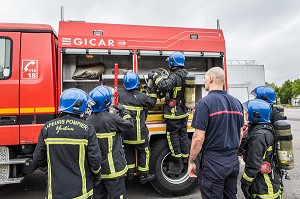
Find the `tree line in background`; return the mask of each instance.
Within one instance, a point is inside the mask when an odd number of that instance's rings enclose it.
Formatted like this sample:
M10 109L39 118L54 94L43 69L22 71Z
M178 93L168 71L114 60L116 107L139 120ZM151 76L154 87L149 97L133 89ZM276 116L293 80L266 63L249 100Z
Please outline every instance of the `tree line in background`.
M271 83L266 82L266 85L271 87L276 91L277 99L277 103L284 104L291 104L291 99L292 99L300 95L300 79L297 79L293 81L288 80L283 83L281 87L279 87L274 83L273 82Z

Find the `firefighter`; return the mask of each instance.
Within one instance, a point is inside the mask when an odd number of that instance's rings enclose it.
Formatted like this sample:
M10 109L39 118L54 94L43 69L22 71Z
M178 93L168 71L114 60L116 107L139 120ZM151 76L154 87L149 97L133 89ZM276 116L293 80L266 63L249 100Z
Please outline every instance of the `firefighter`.
M284 120L288 119L282 114L281 113L279 107L274 105L276 102L276 93L274 89L268 86L258 86L260 87L256 87L253 91L252 89L251 94L255 96L257 100L258 99L261 99L267 102L271 105L272 109L272 114L271 112L270 120L272 125L275 129L275 131L280 129L281 128L277 129L277 128L280 123L277 123L277 126L275 123L280 120ZM289 146L288 148L292 150L290 147L292 146L292 144L288 144L286 143L291 143L292 140L290 139L283 141L288 145L279 145L282 151L285 146ZM290 179L289 174L287 171L281 168L277 168L283 173L285 173L285 177L286 179ZM290 158L292 157L290 153L286 155L291 157ZM283 137L287 136L286 135L285 132ZM286 164L288 164L285 160ZM283 112L283 107L282 110Z
M268 86L259 86L252 90L251 93L256 99L260 99L264 100L270 104L272 108L272 113L270 117L271 124L274 126L275 122L279 120L284 120L287 118L282 116L280 112L274 104L276 103L276 93L274 89ZM246 135L248 131L248 124L245 124L244 127L244 135ZM240 155L242 155L241 153Z
M277 108L274 106L272 105L276 103L276 93L274 89L268 86L260 86L258 87L257 87L251 91L251 94L255 96L256 99L260 99L264 100L270 104L272 108L272 113L270 117L271 124L274 125L275 122L279 120L283 120L287 118L282 117L282 116Z
M129 131L125 132L124 137L124 146L128 169L128 178L130 181L133 177L136 171L135 167L136 163L136 158L135 151L137 151L138 159L137 157L138 163L139 180L142 185L149 181L151 181L156 177L152 174L149 174L149 162L150 158L149 141L149 132L146 125L146 113L147 109L154 107L156 103L157 96L153 90L149 90L149 96L144 93L139 91L140 86L139 77L136 73L129 71L124 75L123 79L123 83L125 90L119 93L118 99L120 104L124 105L125 109L129 111L132 118L134 122L134 127Z
M94 103L91 107L92 113L87 119L87 121L91 122L95 127L98 140L102 154L102 170L101 177L102 181L98 186L94 187L94 194L93 198L98 199L107 198L108 195L110 199L117 199L125 198L125 175L128 169L126 163L124 151L122 145L122 133L129 130L133 127L133 122L131 117L128 112L120 104L115 107L119 112L119 114L109 112L109 107L111 104L111 99L112 95L108 87L102 86L98 86L90 92L90 96Z
M241 188L246 198L270 198L277 199L281 198L280 173L276 172L279 171L275 168L274 145L274 139L273 134L274 130L271 124L270 117L272 110L271 106L267 102L263 100L258 99L254 99L247 102L244 106L248 114L246 114L246 118L249 122L249 129L247 139L244 139L241 145L245 154L244 158L245 162L245 169L243 175L241 179Z
M39 136L37 145L33 156L33 160L38 167L44 167L48 166L48 181L46 197L47 199L56 198L90 198L93 194L93 184L96 185L100 183L101 179L101 152L98 144L94 127L88 122L79 118L84 114L88 101L88 95L82 90L74 88L65 90L61 95L60 98L59 118L47 122L42 128Z
M176 174L180 172L183 167L182 162L187 163L189 151L189 146L187 130L187 122L189 114L185 106L184 97L184 92L183 88L184 80L187 75L187 71L183 70L185 62L185 58L182 52L175 52L167 58L168 64L170 68L170 73L169 78L165 80L160 77L154 73L149 73L148 78L153 80L159 91L162 91L165 95L166 104L164 108L164 118L166 122L166 130L167 138L171 154L174 158L176 164L169 167L170 171Z

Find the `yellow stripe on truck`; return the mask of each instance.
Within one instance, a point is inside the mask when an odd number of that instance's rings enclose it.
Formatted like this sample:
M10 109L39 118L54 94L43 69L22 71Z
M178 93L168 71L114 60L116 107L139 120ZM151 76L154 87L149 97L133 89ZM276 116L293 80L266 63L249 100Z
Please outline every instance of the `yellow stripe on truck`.
M34 108L20 108L20 112L21 114L24 113L34 113Z
M20 113L39 113L54 112L55 110L55 108L53 107L38 107L34 108L20 108Z
M146 121L147 122L160 121L165 120L163 118L163 114L148 114Z
M188 117L188 120L192 120L193 119L193 115L191 113Z
M164 119L163 114L150 114L152 113L148 114L146 121L147 122L148 122L163 121ZM192 120L193 119L193 115L191 114L189 114L188 119L188 120Z
M31 107L28 107L24 108L20 108L20 114L37 113L51 113L55 112L55 107L35 107L37 108ZM19 108L0 108L0 114L18 114L19 112Z
M166 127L148 127L149 132L163 132L161 131L165 132L166 131ZM195 128L192 128L192 127L188 125L187 128L188 130L192 130Z
M17 108L0 108L0 114L18 114L19 113L19 109Z
M51 112L55 112L55 107L36 107L35 110L36 113L42 113Z

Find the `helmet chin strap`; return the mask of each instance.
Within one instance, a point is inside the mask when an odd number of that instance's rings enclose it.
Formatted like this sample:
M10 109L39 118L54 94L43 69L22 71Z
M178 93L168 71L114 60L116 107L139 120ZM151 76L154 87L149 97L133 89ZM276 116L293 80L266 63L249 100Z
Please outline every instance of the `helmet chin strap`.
M170 68L171 71L175 71L181 69L182 69L182 67L178 67L172 66Z
M249 121L249 124L252 125L258 124L258 120L252 120L254 121Z
M76 114L81 114L83 112L78 108L80 107L73 107L73 111L71 112L74 112Z

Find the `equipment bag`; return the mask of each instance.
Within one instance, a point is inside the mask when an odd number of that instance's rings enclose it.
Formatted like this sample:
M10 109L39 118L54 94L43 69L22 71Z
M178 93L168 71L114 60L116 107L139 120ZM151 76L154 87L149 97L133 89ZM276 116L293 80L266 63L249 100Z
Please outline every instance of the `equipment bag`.
M102 62L98 62L98 63L89 64L85 65L78 65L76 68L72 77L72 79L76 80L93 79L99 79L101 75L105 72L106 68L104 64Z

